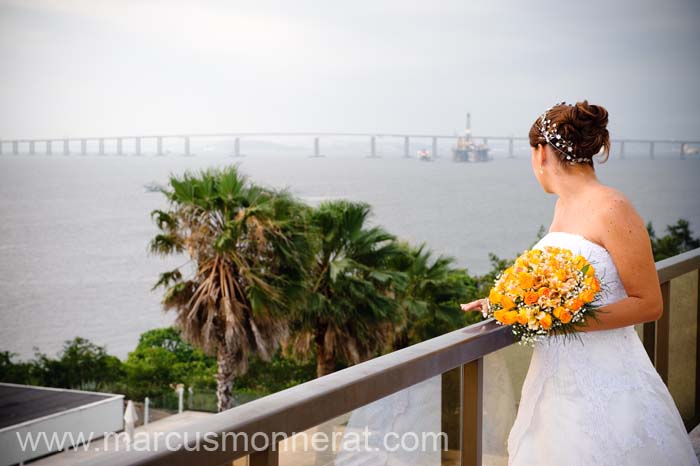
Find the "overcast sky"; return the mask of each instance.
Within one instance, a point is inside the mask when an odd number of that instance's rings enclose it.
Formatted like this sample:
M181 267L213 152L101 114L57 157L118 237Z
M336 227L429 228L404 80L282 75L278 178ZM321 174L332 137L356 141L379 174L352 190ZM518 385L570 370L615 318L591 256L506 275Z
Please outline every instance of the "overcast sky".
M466 112L470 110L475 134L526 136L530 124L545 108L558 101L588 100L608 107L612 137L700 138L700 4L698 0L486 1L391 0L315 1L208 1L0 0L0 138L82 136L154 133L236 131L376 131L452 133L463 128Z

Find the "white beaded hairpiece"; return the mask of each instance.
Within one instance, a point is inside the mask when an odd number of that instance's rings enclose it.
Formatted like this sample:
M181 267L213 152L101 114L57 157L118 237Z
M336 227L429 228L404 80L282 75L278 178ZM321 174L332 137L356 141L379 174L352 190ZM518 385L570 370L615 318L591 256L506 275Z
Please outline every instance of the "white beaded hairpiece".
M547 109L540 117L539 131L548 143L557 150L562 153L567 161L571 163L592 163L593 162L591 158L581 157L577 157L573 150L573 144L562 137L557 131L556 124L547 118L547 114L554 106ZM560 103L554 105L565 105L564 100Z

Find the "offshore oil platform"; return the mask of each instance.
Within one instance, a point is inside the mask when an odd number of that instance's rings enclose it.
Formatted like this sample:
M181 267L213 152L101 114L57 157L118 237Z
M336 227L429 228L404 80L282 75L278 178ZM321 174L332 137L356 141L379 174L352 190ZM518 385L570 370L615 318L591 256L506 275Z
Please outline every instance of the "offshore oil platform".
M471 126L470 115L468 112L465 131L463 136L459 136L457 140L456 146L452 148L453 157L453 161L458 162L482 162L494 159L489 154L489 148L487 144L483 143L478 143L473 140L471 136Z

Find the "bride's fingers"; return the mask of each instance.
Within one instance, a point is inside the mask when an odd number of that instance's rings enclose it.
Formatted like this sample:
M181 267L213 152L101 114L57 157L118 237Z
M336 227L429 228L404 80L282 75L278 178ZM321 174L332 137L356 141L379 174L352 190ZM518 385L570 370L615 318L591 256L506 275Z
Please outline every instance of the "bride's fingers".
M466 312L469 311L478 311L482 310L483 306L483 300L479 299L466 304L460 304L460 306L461 310Z

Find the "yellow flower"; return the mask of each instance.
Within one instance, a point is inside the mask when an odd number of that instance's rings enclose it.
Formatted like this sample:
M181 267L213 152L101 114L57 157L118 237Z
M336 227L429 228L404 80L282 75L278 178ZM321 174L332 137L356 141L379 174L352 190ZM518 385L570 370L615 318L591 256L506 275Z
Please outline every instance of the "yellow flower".
M527 312L525 309L521 309L518 313L517 322L523 325L527 324L528 320L528 317Z
M586 303L592 302L595 298L595 293L592 289L588 289L588 290L583 291L579 296L580 299Z
M515 304L511 298L507 296L503 296L501 300L501 304L503 308L503 310L508 311L515 307Z
M566 310L562 311L559 317L560 321L563 323L569 323L571 320L572 316L570 312Z
M527 289L532 288L534 284L534 277L530 274L525 272L521 272L519 275L519 283L521 288Z
M490 289L489 298L490 303L494 305L499 304L500 304L501 298L502 297L495 288Z
M509 311L505 313L504 318L504 323L508 325L511 325L516 322L516 320L518 317L518 311L512 310L514 311Z
M567 308L572 311L575 312L579 310L583 305L584 303L581 299L575 298L574 298L567 303Z
M540 320L540 325L546 330L547 330L551 327L552 321L551 315L547 313Z
M536 292L530 291L529 291L525 293L525 295L524 299L526 304L529 305L533 304L537 302L539 298L539 296Z
M553 313L554 317L561 319L560 318L562 312L566 312L566 309L560 306L558 306L554 308Z
M496 310L498 311L494 311L493 316L496 320L502 323L504 322L504 317L507 311L503 310Z

